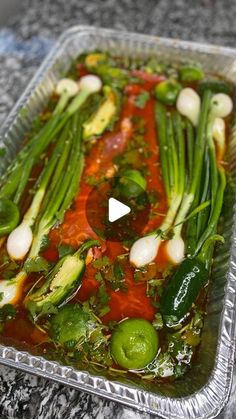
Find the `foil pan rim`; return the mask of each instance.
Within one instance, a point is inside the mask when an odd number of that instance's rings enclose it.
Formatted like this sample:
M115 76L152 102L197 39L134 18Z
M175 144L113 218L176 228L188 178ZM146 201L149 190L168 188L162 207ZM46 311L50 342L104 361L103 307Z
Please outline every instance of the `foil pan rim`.
M19 351L12 347L0 345L0 363L12 367L47 378L78 389L105 397L109 399L152 414L157 414L164 419L176 418L183 419L187 417L198 419L214 418L220 412L227 402L229 396L232 379L235 349L235 313L234 308L236 300L236 215L234 210L233 242L231 246L231 254L223 309L221 314L220 337L218 342L214 368L207 383L198 391L189 396L176 398L166 397L118 383L99 376L94 376L84 371L79 371L71 367L61 365L54 361L49 361L40 356L35 356L23 351ZM20 110L24 106L47 72L63 45L70 37L88 33L99 34L105 36L114 35L124 37L135 36L138 41L152 41L181 49L190 49L197 52L220 54L236 58L236 49L225 47L158 37L100 28L84 25L79 25L71 28L62 34L41 65L35 75L7 118L0 131L0 141L4 141Z

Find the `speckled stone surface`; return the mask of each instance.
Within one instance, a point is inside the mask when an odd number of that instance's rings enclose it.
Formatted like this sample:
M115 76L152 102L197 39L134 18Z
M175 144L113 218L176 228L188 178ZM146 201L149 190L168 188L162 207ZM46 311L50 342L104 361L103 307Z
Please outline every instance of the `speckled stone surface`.
M0 29L0 124L1 124L37 69L43 58L52 46L54 41L62 31L76 24L90 24L124 30L128 30L168 37L173 37L189 40L201 41L236 47L236 2L228 0L174 0L102 0L98 1L78 0L21 0L21 11L8 22L7 26ZM58 419L62 418L73 419L114 419L150 419L154 417L109 401L74 390L52 382L0 366L0 419ZM236 419L236 414L236 370L229 403L218 419Z

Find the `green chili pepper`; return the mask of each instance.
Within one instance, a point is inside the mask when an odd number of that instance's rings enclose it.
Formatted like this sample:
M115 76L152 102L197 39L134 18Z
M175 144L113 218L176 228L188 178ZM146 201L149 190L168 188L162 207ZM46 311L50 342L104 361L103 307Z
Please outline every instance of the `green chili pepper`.
M200 289L208 282L209 273L202 261L197 258L186 258L178 267L167 286L163 294L161 301L161 312L164 317L166 324L170 326L179 323L190 310L199 293Z
M25 305L30 312L33 318L35 318L46 310L44 309L49 305L57 306L71 296L81 283L85 268L85 261L83 257L83 252L91 247L99 245L99 242L95 240L88 240L72 255L68 255L59 260L55 266L46 278L46 280L40 288L34 291L34 286L25 299Z

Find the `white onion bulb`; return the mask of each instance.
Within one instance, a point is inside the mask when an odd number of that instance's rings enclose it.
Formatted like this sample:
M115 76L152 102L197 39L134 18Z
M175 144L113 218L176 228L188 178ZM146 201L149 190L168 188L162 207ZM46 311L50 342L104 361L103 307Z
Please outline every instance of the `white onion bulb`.
M213 96L211 100L211 112L214 116L223 118L228 116L232 111L233 107L233 103L231 97L228 95L224 93L218 93Z
M4 306L6 304L13 304L15 299L16 299L18 292L18 284L16 281L12 280L1 280L0 283L0 292L2 296L2 298L0 302L0 307Z
M79 86L81 90L85 90L89 92L90 93L95 93L101 90L102 86L102 82L100 78L98 76L94 75L88 75L81 77L81 78L79 82Z
M180 237L173 238L167 242L166 246L166 250L168 258L173 264L177 264L181 263L184 258L185 247L183 239Z
M150 263L154 260L157 255L159 247L161 243L161 239L156 234L152 234L141 238L136 241L131 247L129 259L131 264L138 268L146 265Z
M33 237L31 228L26 224L22 223L10 233L10 234L7 241L7 251L10 257L11 258L15 260L20 260L24 259L30 248L32 243Z
M216 143L219 153L219 158L222 158L224 154L225 150L225 145L226 141L225 136L225 122L222 118L216 117L214 120L212 127L212 135Z
M68 97L72 97L76 95L78 93L79 89L78 83L77 83L71 79L65 78L63 78L58 82L55 90L58 95L60 96L64 93L66 93Z
M176 107L179 113L188 118L192 123L195 127L197 125L199 117L201 102L200 98L196 91L191 88L186 88L182 89L177 99Z

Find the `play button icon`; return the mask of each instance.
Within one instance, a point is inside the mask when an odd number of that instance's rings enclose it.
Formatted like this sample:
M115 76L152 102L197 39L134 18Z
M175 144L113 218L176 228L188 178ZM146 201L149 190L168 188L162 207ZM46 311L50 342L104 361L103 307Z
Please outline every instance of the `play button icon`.
M131 209L130 207L124 204L118 200L114 198L109 198L108 203L108 218L109 222L114 222L118 220L126 215L130 213Z
M98 237L103 239L117 242L122 241L132 241L139 237L143 234L143 230L149 220L150 209L149 194L136 183L129 180L129 189L127 189L127 184L123 182L123 178L119 177L115 177L111 179L106 179L93 188L88 197L86 204L86 217L91 227Z

